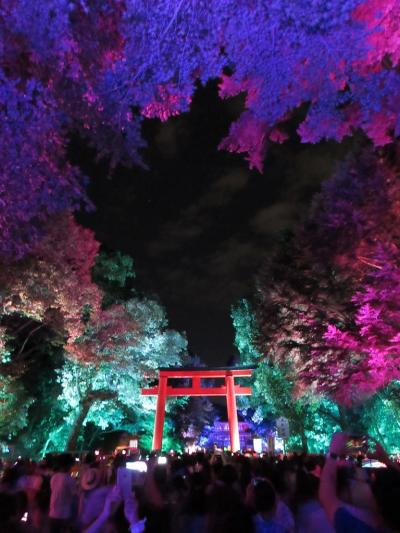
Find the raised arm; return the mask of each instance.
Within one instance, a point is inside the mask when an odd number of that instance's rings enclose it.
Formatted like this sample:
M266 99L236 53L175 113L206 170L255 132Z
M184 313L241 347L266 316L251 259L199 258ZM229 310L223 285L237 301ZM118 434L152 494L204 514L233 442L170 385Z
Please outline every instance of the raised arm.
M110 492L107 497L104 506L103 510L96 520L87 528L84 531L84 533L100 533L104 525L115 512L123 500L119 489L115 486Z
M376 446L376 451L373 453L368 453L368 458L375 459L383 463L388 467L400 472L400 465L397 463L391 460L388 454L382 445L375 439L369 436L368 438L374 442Z
M333 435L328 455L327 455L325 464L322 471L320 479L319 498L325 510L330 521L333 523L336 511L342 504L337 495L336 489L338 460L340 456L346 452L347 434L340 432L338 432Z

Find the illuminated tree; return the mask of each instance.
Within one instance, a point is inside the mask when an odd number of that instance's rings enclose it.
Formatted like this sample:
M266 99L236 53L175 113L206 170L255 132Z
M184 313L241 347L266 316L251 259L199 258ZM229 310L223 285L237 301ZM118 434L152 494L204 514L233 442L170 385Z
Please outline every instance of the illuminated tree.
M178 364L186 346L186 340L178 333L167 328L167 320L164 309L154 300L134 298L126 300L126 296L133 293L126 284L134 276L132 259L119 253L97 255L99 245L90 231L79 226L68 211L48 222L44 237L30 254L12 264L4 263L0 275L0 350L1 354L0 377L3 383L0 415L8 426L9 436L18 433L18 445L36 455L50 450L76 447L82 426L90 422L96 427L139 427L144 416L148 416L153 400L140 397L140 388L146 380L154 378L159 365ZM18 422L9 423L12 411L19 414Z
M57 397L60 392L56 382L55 369L60 365L62 358L59 353L66 341L71 342L84 332L86 315L100 311L101 291L91 280L91 270L99 245L94 239L92 232L79 226L68 211L54 217L43 226L45 237L35 245L33 252L12 263L2 260L0 271L0 338L2 361L0 368L0 379L5 381L2 391L4 409L0 416L0 421L10 427L10 433L17 442L21 453L27 452L37 454L47 449L46 442L51 434L53 443L61 428L57 426L62 414L57 404ZM8 423L9 418L6 413L6 404L14 411L15 419ZM13 425L19 429L18 434L12 429Z
M121 304L111 304L122 296L125 282L134 275L131 258L118 254L101 255L95 263L98 246L91 232L77 225L69 212L49 223L45 238L35 248L33 253L14 263L10 269L6 263L1 270L0 279L1 324L0 338L3 363L0 369L0 375L3 383L0 415L10 435L18 433L18 444L33 453L39 454L52 449L63 449L66 443L75 448L83 423L91 422L103 428L113 423L117 427L125 423L138 423L144 413L148 414L152 401L139 397L139 389L145 379L154 378L156 366L177 363L186 345L185 339L176 332L168 330L165 312L157 302L145 299L132 299ZM54 373L60 358L47 361L48 357L41 354L42 347L51 360L51 344L60 347L64 345L65 360L59 373L60 385L56 384ZM31 391L36 400L34 405L26 389L37 379L38 367L42 367L39 383ZM107 291L103 294L92 280L92 268L95 280ZM51 331L51 343L46 345L46 331ZM18 414L18 421L11 421L12 413ZM102 302L109 305L101 309ZM36 379L30 378L33 371Z
M43 235L49 218L70 208L78 208L85 199L83 178L77 168L72 167L66 160L65 141L62 136L61 122L55 111L55 103L50 90L43 87L39 80L31 79L21 86L21 81L6 76L0 67L0 104L2 119L0 125L0 151L1 167L0 190L0 226L1 230L0 255L8 258L21 258L34 247Z
M361 400L399 377L399 337L397 324L400 317L398 301L399 273L399 228L399 180L386 161L365 153L340 165L335 176L324 185L321 195L316 199L312 212L305 224L286 247L282 248L264 268L260 277L258 289L259 302L258 311L260 324L262 352L284 366L290 362L301 392L306 388L327 394L348 405Z
M76 449L78 438L83 426L89 422L102 428L139 430L143 421L154 409L154 400L140 395L140 391L145 382L156 377L158 366L178 365L186 349L186 339L176 331L167 329L167 321L164 309L154 300L133 298L121 304L116 304L99 314L94 321L89 321L85 333L67 348L72 358L67 358L59 374L62 391L59 400L65 411L65 423L68 428L67 449Z
M331 372L342 376L338 394L345 403L368 395L400 377L400 337L398 325L400 318L399 293L400 267L399 256L400 184L396 170L392 165L398 163L397 153L390 165L387 160L364 153L355 161L348 161L327 184L317 202L310 219L315 231L308 231L308 237L312 243L320 242L325 259L330 258L334 267L353 281L354 291L351 299L354 306L353 323L349 325L330 323L324 335L328 344L336 349L337 357L332 360ZM351 360L357 363L357 367L345 373L341 361Z
M1 0L0 5L0 104L3 114L0 134L2 161L0 188L2 199L0 205L1 253L18 258L31 250L42 234L46 218L69 208L77 208L84 200L83 181L79 172L69 164L65 149L71 132L76 132L94 145L100 157L108 157L112 166L140 161L139 151L144 144L139 131L143 117L165 119L188 110L196 81L205 82L222 76L220 91L223 98L244 92L246 96L246 109L221 143L222 148L246 153L251 166L262 169L264 151L270 142L283 142L287 136L283 124L299 106L304 106L305 118L298 130L303 142L315 142L324 138L340 140L360 127L377 146L386 144L399 133L399 78L397 68L400 54L397 21L400 9L397 0L317 0L313 2L272 0L268 3L228 0L219 2L164 0L142 3L131 0L47 0L36 2L26 0Z
M258 276L256 308L260 335L258 341L259 348L265 358L290 372L295 386L295 395L300 396L311 388L316 393L326 391L330 386L340 387L343 383L330 372L329 361L335 358L333 350L323 338L329 323L342 324L351 324L354 310L351 300L353 285L343 278L327 263L315 263L305 252L305 244L296 236L292 236L275 252L263 266ZM351 361L345 360L346 368L351 369ZM317 379L321 386L321 390L312 379Z
M260 337L256 317L249 301L242 299L232 309L231 315L235 332L235 344L240 354L241 363L255 365L253 388L253 394L246 403L254 409L253 417L255 421L263 418L271 420L283 416L288 419L291 432L289 447L300 447L304 450L318 452L328 446L331 433L338 429L343 422L338 408L333 402L315 395L304 395L296 398L296 381L289 364L280 366L274 363L272 358L263 356L257 347Z
M35 248L33 253L18 261L11 264L3 262L0 269L0 316L19 315L40 323L45 323L58 333L60 337L68 338L71 342L82 333L84 326L83 316L90 310L95 314L101 305L101 292L91 279L91 271L99 245L95 240L91 231L76 224L71 214L67 212L51 220L46 226L46 237Z
M381 390L372 397L363 401L363 412L362 414L365 427L367 427L367 433L375 438L384 445L385 448L393 453L399 453L400 419L400 382L396 381Z
M3 439L6 443L10 438L16 434L28 424L28 413L30 405L35 400L27 395L21 383L15 377L7 375L0 365L0 443Z
M12 407L14 419L7 425L11 427L18 424L18 431L14 431L8 434L8 440L4 434L3 439L14 445L20 455L28 454L33 457L41 457L48 449L51 435L53 443L61 428L59 423L63 415L57 398L62 390L56 380L56 371L63 362L63 345L65 341L58 333L42 322L38 322L20 315L15 314L2 317L2 324L4 345L2 353L2 362L0 366L0 380L6 378L10 386L2 388L4 399ZM7 417L4 411L0 414L0 421L7 423Z
M133 266L133 260L130 256L117 252L108 253L101 251L97 256L92 271L92 280L100 287L103 292L103 308L120 301L126 299L126 295L130 293L128 284L130 280L135 279L135 274Z

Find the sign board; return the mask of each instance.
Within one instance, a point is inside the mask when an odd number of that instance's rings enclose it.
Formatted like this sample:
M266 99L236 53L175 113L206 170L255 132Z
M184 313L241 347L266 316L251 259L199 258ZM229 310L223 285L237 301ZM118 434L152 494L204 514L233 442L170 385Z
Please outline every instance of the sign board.
M130 439L129 442L129 447L132 448L138 448L138 439L136 438L132 439Z
M289 422L287 418L283 417L279 417L276 421L277 435L279 438L286 439L290 436Z

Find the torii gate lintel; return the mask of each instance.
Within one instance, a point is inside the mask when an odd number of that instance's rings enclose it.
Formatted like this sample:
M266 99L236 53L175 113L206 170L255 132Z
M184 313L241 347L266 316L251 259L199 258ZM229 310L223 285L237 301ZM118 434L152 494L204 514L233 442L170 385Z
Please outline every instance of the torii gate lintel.
M162 441L165 413L165 408L167 397L174 396L225 396L227 403L227 410L230 435L231 450L236 451L240 449L239 431L236 404L236 396L241 395L251 395L252 391L250 387L244 387L239 385L235 385L234 377L251 377L253 369L253 367L226 367L210 369L204 369L196 367L159 368L159 381L158 386L142 389L141 394L157 396L157 403L153 439L153 450L160 450L162 447ZM191 385L184 387L173 387L169 385L168 379L181 379L183 378L191 378ZM201 382L202 379L210 379L213 378L224 378L224 385L216 387L205 387Z

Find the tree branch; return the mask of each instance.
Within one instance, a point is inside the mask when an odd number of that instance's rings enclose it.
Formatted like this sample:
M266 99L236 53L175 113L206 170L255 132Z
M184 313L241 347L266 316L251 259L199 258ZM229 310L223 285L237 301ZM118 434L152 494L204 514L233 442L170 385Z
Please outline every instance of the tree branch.
M35 332L44 327L44 324L41 324L35 328L29 333L18 352L17 356L19 356L23 351L26 344L30 338Z

